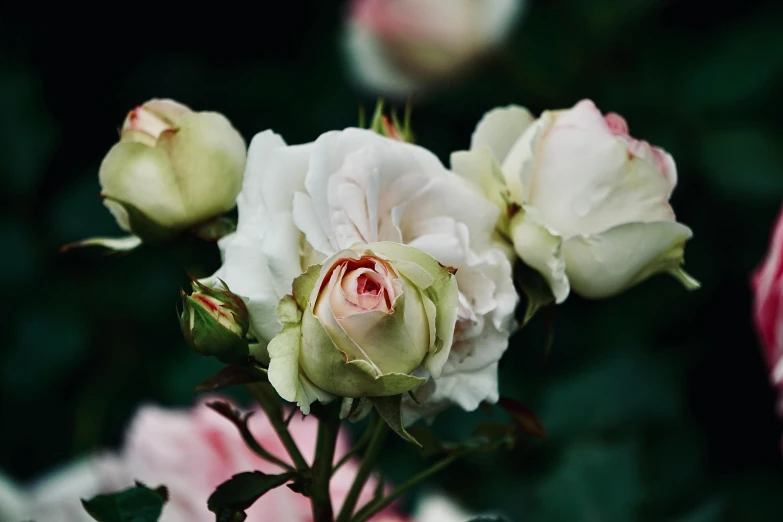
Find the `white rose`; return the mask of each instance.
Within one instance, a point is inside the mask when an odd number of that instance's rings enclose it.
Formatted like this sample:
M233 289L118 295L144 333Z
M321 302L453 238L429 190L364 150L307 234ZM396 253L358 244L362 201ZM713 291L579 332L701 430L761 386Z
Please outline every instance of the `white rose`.
M571 289L585 297L600 298L615 295L658 272L669 272L691 289L699 285L681 269L685 242L693 235L689 227L677 222L668 201L676 184L676 168L672 157L661 149L631 137L624 119L613 112L604 116L590 100L583 100L569 110L544 112L535 122L528 111L519 107L496 109L488 113L479 123L473 136L471 151L452 154L452 168L481 186L496 203L507 211L497 225L513 244L518 256L546 279L557 302L565 300Z
M522 0L354 0L347 25L346 48L354 74L364 84L371 89L393 94L407 93L423 85L444 80L462 72L486 53L500 44L508 35L522 6Z
M460 299L454 345L440 376L420 388L422 405L406 409L421 410L407 418L433 413L454 402L471 411L483 401L497 401L497 364L507 346L517 299L511 278L511 268L502 248L492 238L499 212L494 205L457 176L445 169L435 156L423 148L390 139L362 129L349 129L322 134L313 144L289 147L277 136L267 131L256 136L251 144L243 189L238 199L239 219L237 233L221 242L225 262L216 275L246 301L251 319L251 333L263 343L255 357L266 358L262 347L280 331L276 310L281 299L291 292L292 281L310 265L321 263L325 258L355 245L384 241L406 244L428 253L442 264L455 267ZM429 378L425 371L419 376Z

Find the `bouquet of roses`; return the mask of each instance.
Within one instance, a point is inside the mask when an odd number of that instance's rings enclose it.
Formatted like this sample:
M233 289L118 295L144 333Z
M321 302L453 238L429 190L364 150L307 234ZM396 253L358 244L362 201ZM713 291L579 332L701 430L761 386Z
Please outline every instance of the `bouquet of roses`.
M326 132L311 143L290 145L270 129L256 134L248 145L222 114L196 111L172 100L152 99L129 112L119 138L100 166L103 201L129 236L122 238L96 238L77 243L127 252L151 242L175 245L178 237L188 236L217 242L223 264L214 274L193 274L190 291L183 291L179 317L184 338L200 355L218 358L226 367L196 389L210 392L234 385L248 388L269 428L263 441L254 435L249 418L223 399L205 403L237 433L224 450L254 455L199 502L220 521L242 520L279 490L306 500L314 522L384 520L398 497L465 454L510 448L519 437L544 435L542 426L517 398L499 396L498 367L511 337L543 307L563 304L572 292L588 298L610 298L658 273L671 274L690 290L699 286L682 268L685 244L692 230L677 221L668 201L678 179L674 160L666 151L631 136L627 122L616 113L604 114L588 99L569 109L545 111L537 118L519 105L492 109L478 122L467 150L453 152L448 169L435 155L414 141L409 105L401 121L379 103L369 125ZM157 520L170 496L164 478L147 473L136 487L85 501L85 508L97 521ZM418 474L389 488L373 470L390 432L423 449L430 459ZM469 440L441 441L422 426L450 407L470 411L496 404L509 421L480 425ZM291 421L300 412L312 420L314 447L304 446ZM353 447L339 436L341 423L367 420ZM344 466L355 466L347 483Z

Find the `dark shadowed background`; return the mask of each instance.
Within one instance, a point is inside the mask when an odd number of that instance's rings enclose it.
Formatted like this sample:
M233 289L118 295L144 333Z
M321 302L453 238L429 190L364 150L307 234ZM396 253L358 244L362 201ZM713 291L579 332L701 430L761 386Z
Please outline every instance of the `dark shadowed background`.
M532 2L506 53L463 82L417 100L412 119L418 140L447 162L450 151L467 148L474 125L486 110L514 102L533 110L568 107L585 96L625 116L634 135L670 150L677 162L680 181L672 201L680 219L696 233L686 251L687 270L704 284L700 292L686 293L671 277L659 276L609 301L587 301L574 296L553 312L554 346L545 356L545 314L512 340L501 370L501 391L524 402L540 417L550 437L543 443L523 444L512 452L474 457L437 476L428 486L444 488L472 509L499 508L516 522L783 521L783 473L780 423L774 416L775 402L751 324L749 275L764 254L771 226L783 198L783 6L778 2L731 2L641 0L550 0ZM125 424L141 400L179 406L192 402L192 387L220 366L189 351L180 335L174 311L185 270L206 274L218 265L215 247L192 242L174 253L163 247L145 247L125 256L106 256L93 250L58 254L60 245L90 236L120 234L98 197L97 169L128 109L152 97L172 97L197 109L223 112L249 141L254 133L271 127L291 144L314 140L321 132L357 124L357 103L374 104L350 82L339 46L343 4L329 1L256 3L254 7L217 3L206 9L108 3L85 10L11 1L0 8L0 276L4 298L0 355L0 468L25 481L75 456L120 444ZM383 467L398 481L420 467L420 456L401 442L389 448ZM468 434L464 414L452 412L439 418L435 429L452 439Z

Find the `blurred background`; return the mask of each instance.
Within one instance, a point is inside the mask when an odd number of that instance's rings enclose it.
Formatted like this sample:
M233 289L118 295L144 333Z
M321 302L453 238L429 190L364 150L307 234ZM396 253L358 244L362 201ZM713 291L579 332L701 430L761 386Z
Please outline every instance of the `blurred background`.
M547 441L522 444L511 452L476 456L437 476L427 487L444 489L474 511L498 509L515 522L581 521L778 522L783 519L781 425L751 321L750 273L762 259L783 192L783 104L778 103L783 80L783 5L776 1L722 3L666 0L530 0L504 51L484 60L480 69L416 97L412 121L417 140L447 163L450 152L467 148L474 125L486 111L498 105L522 104L537 114L543 109L568 107L584 97L626 117L633 135L669 150L677 161L680 181L672 205L696 234L686 250L686 269L704 284L700 291L686 294L674 279L661 275L609 301L587 301L574 296L552 313L554 344L546 356L546 317L542 313L512 341L501 370L502 393L519 399L537 413L548 433ZM291 144L314 140L323 131L356 125L359 102L371 109L376 97L353 81L342 47L345 2L274 2L258 4L254 12L222 2L205 11L138 5L132 12L108 3L77 16L76 9L12 1L0 7L0 218L0 279L5 297L0 354L0 469L25 482L80 454L121 445L124 427L141 401L180 406L192 403L192 386L214 373L220 364L193 354L182 340L174 311L185 270L206 275L220 262L214 246L189 242L177 250L146 246L122 257L91 250L57 254L61 245L96 235L119 235L119 229L98 198L97 170L128 110L151 97L172 97L197 109L223 112L249 141L254 133L271 127ZM392 480L401 480L422 466L418 453L402 443L390 449L382 465ZM447 439L465 437L480 413L467 417L454 411L439 418L434 428Z

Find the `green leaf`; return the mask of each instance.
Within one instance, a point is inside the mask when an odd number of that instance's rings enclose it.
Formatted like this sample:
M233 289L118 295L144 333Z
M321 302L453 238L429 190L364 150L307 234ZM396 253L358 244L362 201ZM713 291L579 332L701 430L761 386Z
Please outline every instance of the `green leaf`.
M384 397L374 397L371 399L376 410L384 422L398 435L404 440L412 443L421 448L423 447L405 428L402 422L401 415L401 406L402 394Z
M168 499L168 490L163 486L153 489L139 483L134 487L115 493L98 495L89 500L82 499L82 505L90 516L99 522L154 522L158 520L162 512L163 506Z
M310 473L301 473L294 477L292 481L286 485L289 489L306 497L312 497L313 489L313 481Z
M218 486L214 493L209 498L207 504L209 510L216 514L216 522L241 522L247 518L245 511L257 500L267 492L286 483L293 477L295 473L287 473L276 475L268 475L258 471L235 474L232 478Z

